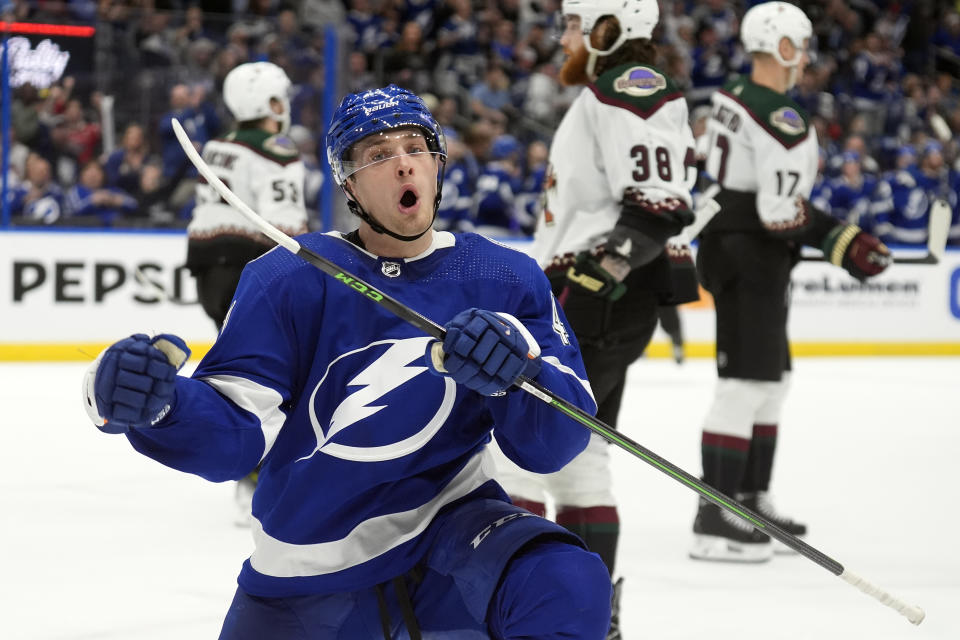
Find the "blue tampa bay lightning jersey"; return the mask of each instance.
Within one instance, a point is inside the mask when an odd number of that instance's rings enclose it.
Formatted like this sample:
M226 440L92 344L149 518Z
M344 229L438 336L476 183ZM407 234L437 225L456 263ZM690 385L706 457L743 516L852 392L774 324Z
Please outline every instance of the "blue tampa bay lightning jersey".
M412 568L424 554L449 505L472 495L507 499L492 477L486 449L493 428L504 453L523 468L540 473L557 471L585 447L590 432L543 401L515 388L493 398L482 396L429 371L422 360L429 338L349 286L277 247L246 266L222 332L191 378L178 376L174 408L153 428L136 429L127 434L134 448L168 466L216 481L242 478L263 462L253 502L254 552L241 569L239 584L250 595L274 596L351 591L379 584ZM544 363L537 381L589 413L596 409L574 338L540 268L530 257L474 234L435 232L431 249L412 259L385 259L363 251L337 233L301 235L300 243L441 325L469 307L506 312L520 320L539 344Z

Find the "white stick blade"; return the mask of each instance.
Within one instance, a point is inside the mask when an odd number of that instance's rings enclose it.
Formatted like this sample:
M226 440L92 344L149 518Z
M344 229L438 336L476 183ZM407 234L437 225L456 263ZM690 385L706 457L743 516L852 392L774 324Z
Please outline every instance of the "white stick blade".
M944 255L952 214L949 204L944 199L936 199L932 205L930 211L928 243L928 250L930 254L940 261Z

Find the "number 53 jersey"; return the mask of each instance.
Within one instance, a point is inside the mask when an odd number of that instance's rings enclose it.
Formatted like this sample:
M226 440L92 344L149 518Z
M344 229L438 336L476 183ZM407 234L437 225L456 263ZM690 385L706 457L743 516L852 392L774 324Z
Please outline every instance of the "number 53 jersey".
M712 96L712 113L707 125L706 156L706 172L721 186L723 193L717 201L737 203L732 212L726 205L708 229L750 230L762 227L770 231L788 231L805 223L804 208L795 206L797 197L809 199L818 172L818 144L816 132L804 111L788 96L753 83L749 78L742 77L729 82Z
M682 92L667 76L652 66L625 64L606 71L579 94L563 118L553 139L532 255L545 267L554 259L593 249L603 244L621 214L621 204L628 190L650 210L669 202L670 208L691 206L690 190L696 178L693 137L688 121L688 108Z

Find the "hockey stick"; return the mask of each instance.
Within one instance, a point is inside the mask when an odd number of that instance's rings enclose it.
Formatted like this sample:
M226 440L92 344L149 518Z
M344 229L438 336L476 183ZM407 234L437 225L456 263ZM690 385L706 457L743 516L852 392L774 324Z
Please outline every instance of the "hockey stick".
M902 614L914 624L919 624L925 615L922 609L904 602L847 570L840 563L782 529L768 519L710 487L700 480L565 400L558 397L538 383L522 376L515 384L521 389L548 404L611 443L621 448L691 488L706 500L744 519L752 525L869 595ZM223 198L268 237L281 246L345 285L353 289L400 318L442 342L445 334L444 328L316 253L304 247L262 218L233 193L213 172L201 157L178 121L173 119L173 129L184 151L197 170Z
M894 254L893 259L894 264L908 264L935 265L939 263L945 251L952 215L949 204L944 199L936 199L931 207L929 215L927 248L927 252L924 256L899 257ZM802 256L803 261L827 261L825 256Z

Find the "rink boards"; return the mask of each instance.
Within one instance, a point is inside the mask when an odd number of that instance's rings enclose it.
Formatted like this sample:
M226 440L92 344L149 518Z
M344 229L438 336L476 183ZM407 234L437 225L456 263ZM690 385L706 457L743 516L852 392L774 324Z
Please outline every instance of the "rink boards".
M186 237L182 232L0 231L0 361L88 360L114 340L134 332L166 332L181 335L199 356L207 350L215 338L215 327L196 302L195 282L183 265L186 254ZM803 262L794 270L790 330L795 355L960 355L960 251L950 251L939 265L895 265L880 277L862 285L840 269L822 262ZM681 307L688 357L713 356L714 314L710 297L704 293L701 301ZM668 355L668 348L658 335L650 349L651 356ZM514 246L523 251L529 243L515 242Z

